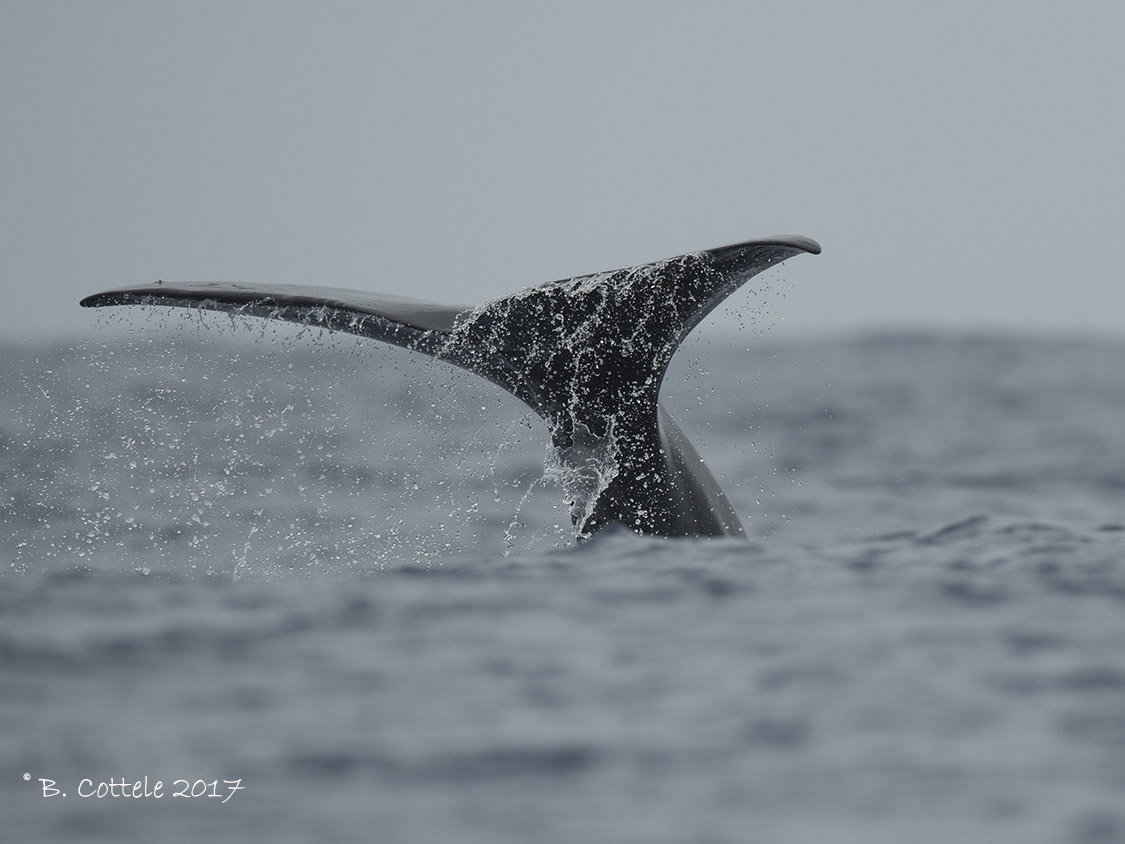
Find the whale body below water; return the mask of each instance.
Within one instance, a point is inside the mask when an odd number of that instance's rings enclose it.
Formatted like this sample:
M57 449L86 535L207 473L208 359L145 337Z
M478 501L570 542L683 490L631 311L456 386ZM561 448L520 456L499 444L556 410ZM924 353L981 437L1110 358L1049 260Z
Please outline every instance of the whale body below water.
M659 403L660 386L672 355L691 330L718 304L755 275L795 255L822 251L816 242L803 236L777 236L711 249L638 266L546 283L472 307L444 305L377 293L326 287L213 282L166 282L108 290L82 299L81 306L147 305L193 307L301 323L377 339L437 358L482 376L515 395L548 422L577 536L584 538L609 525L621 524L638 533L667 536L743 536L743 526L720 486L683 433Z

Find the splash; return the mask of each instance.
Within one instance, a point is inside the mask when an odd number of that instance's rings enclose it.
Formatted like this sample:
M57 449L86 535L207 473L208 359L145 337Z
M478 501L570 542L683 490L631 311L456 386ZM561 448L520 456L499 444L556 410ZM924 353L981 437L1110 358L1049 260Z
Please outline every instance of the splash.
M605 435L599 436L591 432L583 423L577 421L570 425L566 445L552 444L549 448L544 477L562 487L570 512L576 539L586 538L589 534L583 530L592 517L599 499L619 473L620 467L618 462L619 448L614 432L614 419L610 418Z

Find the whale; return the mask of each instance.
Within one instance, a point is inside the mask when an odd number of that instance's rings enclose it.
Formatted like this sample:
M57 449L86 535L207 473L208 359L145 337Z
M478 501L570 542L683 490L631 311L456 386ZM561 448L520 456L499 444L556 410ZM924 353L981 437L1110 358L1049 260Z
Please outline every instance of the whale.
M688 334L720 303L756 275L798 254L820 254L820 244L805 236L787 235L746 241L645 264L545 283L473 306L445 305L394 295L331 287L231 282L158 282L109 290L81 299L83 308L131 305L191 307L315 326L386 342L467 370L513 394L547 422L551 449L578 539L583 540L608 527L620 524L636 533L669 537L746 535L734 507L690 441L659 402L660 388L673 354Z

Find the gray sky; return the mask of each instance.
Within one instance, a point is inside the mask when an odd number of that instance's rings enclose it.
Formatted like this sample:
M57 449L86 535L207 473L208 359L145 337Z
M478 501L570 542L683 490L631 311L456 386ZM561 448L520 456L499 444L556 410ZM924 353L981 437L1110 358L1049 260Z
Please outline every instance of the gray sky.
M786 294L771 307L774 336L884 326L1106 331L1125 336L1125 303L1117 245L1125 213L1124 5L1104 3L724 3L590 2L542 3L0 2L0 280L7 300L0 312L0 338L79 336L93 331L94 315L76 306L83 293L161 278L319 283L469 304L542 281L631 264L757 236L793 232L818 238L825 254L792 259L777 285Z

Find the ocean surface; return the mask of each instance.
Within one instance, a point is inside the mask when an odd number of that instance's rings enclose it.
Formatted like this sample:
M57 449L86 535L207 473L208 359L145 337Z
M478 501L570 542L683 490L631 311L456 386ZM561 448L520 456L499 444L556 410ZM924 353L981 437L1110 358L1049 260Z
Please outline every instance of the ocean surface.
M817 341L700 329L677 356L665 381L664 402L728 490L750 540L660 540L611 531L577 545L547 459L545 424L490 384L402 350L298 327L192 313L103 318L92 338L66 346L0 348L0 539L0 813L3 841L22 842L669 842L1125 842L1125 344L1109 340L896 332Z

